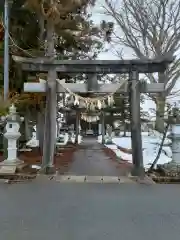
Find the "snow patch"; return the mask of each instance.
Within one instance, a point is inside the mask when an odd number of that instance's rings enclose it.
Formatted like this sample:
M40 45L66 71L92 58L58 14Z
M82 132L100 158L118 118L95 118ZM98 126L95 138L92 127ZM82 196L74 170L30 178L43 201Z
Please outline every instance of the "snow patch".
M146 170L149 169L149 168L156 157L158 153L161 142L163 135L155 131L151 132L153 133L144 133L143 131L142 138L143 158L144 162L144 166ZM104 145L107 147L111 149L116 153L117 157L124 159L122 160L126 160L131 163L132 163L132 154L128 154L123 152L118 149L117 150L117 146L120 146L124 148L131 149L131 139L130 134L126 134L130 136L126 137L116 137L112 140L114 144L110 145ZM166 138L164 144L166 146L163 146L161 154L157 164L163 164L172 161L172 152L170 146L167 146L171 143L171 139ZM102 136L98 136L98 142L102 142Z

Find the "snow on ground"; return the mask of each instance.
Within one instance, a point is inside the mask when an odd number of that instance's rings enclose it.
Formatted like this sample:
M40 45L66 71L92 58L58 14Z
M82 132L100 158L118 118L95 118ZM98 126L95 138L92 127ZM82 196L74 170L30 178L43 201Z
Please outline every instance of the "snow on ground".
M161 141L162 137L162 134L160 134L155 131L151 132L153 133L149 133L150 135L149 137L147 133L142 132L142 142L143 154L144 166L146 170L150 167L152 162L153 162L157 155ZM109 148L110 148L115 152L117 156L132 163L132 156L131 154L127 154L117 149L117 146L122 146L120 147L131 149L131 140L130 133L127 133L128 137L117 137L113 138L113 143L115 144L109 145L104 145ZM172 157L172 152L170 146L167 146L171 143L171 139L166 138L164 144L161 154L161 155L158 161L158 164L162 164L170 162ZM101 142L103 136L99 136L98 138L98 142Z
M33 132L32 137L26 144L28 147L38 147L39 145L39 140L37 140L36 132ZM63 134L65 135L62 134L58 136L60 137L62 135L64 138L64 142L58 143L60 142L56 143L56 145L61 146L66 145L68 141L69 137L67 133ZM78 143L81 143L82 141L82 136L79 135L78 138ZM73 144L74 143L75 143L75 136L71 138Z

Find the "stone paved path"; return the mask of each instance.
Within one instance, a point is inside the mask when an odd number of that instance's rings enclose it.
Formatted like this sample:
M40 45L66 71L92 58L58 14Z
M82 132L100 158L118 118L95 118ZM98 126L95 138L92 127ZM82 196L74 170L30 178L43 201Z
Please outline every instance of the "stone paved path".
M74 158L75 158L68 172L68 174L77 175L81 175L100 176L119 176L120 174L120 170L115 167L118 166L107 157L103 151L102 146L102 145L97 142L95 138L85 138L82 144L81 142L80 149L76 152L75 153Z

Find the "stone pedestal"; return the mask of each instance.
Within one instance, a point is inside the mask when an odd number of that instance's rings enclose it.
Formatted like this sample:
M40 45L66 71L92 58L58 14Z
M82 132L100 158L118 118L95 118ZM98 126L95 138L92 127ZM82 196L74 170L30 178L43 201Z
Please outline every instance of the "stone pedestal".
M6 139L7 137L8 143L8 149L7 147L8 152L8 156L6 160L4 160L4 164L9 165L14 165L14 164L22 162L23 161L20 161L17 157L17 139L22 135L18 132L13 134L13 133L6 132L4 135Z

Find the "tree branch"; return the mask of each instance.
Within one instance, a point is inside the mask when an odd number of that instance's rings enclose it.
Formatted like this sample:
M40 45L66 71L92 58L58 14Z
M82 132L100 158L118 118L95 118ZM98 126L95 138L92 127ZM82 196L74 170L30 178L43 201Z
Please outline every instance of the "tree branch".
M131 49L137 58L143 59L169 56L172 57L176 54L178 49L180 46L180 0L122 0L121 2L117 1L115 4L113 0L105 0L105 7L104 5L105 14L112 17L116 23L120 30L114 32L114 36L120 46L122 47L122 45ZM173 64L171 64L167 70L161 78L157 78L152 74L148 74L146 75L151 82L164 82L166 89L166 94L169 94L176 82L179 75L179 66L180 62L178 58Z

